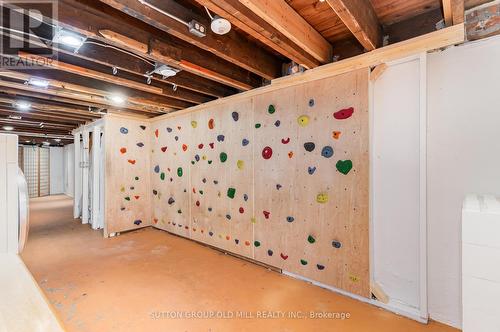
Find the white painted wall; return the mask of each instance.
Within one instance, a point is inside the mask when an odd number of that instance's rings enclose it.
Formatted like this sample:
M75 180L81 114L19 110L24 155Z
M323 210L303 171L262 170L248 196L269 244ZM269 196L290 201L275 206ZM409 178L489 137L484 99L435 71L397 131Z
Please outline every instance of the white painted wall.
M74 193L74 172L75 168L74 165L75 161L74 154L74 144L64 145L64 193L69 196L73 197Z
M500 193L500 36L429 55L428 64L428 193L429 309L432 318L457 326L461 324L461 244L461 205L466 193Z
M64 151L63 147L50 147L50 195L55 195L64 193L64 177L65 179L64 170Z
M11 253L18 253L18 188L17 184L18 166L18 139L16 135L0 134L0 254Z

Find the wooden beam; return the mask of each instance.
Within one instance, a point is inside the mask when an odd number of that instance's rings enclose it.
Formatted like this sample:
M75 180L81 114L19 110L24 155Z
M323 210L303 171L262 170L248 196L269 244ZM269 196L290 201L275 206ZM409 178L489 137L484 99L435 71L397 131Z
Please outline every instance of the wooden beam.
M442 0L443 14L446 26L456 25L464 22L464 0Z
M179 18L184 21L188 22L194 19L205 26L206 30L206 36L202 38L197 37L190 32L187 26L136 0L99 0L102 2L116 9L124 12L155 27L202 49L207 50L213 54L267 79L272 79L280 76L281 68L281 63L272 55L263 49L257 47L242 35L233 30L222 36L216 35L209 30L210 22L206 15L201 16L189 10L173 0L146 0L146 2Z
M46 121L52 121L58 123L71 123L77 125L86 123L86 121L81 119L76 120L72 118L68 118L68 116L62 115L54 115L53 113L48 115L38 112L23 112L7 108L0 105L0 114L4 116L18 116L24 119L34 119Z
M197 3L206 7L214 13L229 20L232 24L274 50L293 61L300 64L308 69L316 67L321 63L297 45L282 33L243 5L237 0L196 0Z
M337 15L366 50L370 51L380 46L382 41L382 34L380 25L375 11L370 1L368 0L326 0L327 2Z
M238 0L244 5L279 31L313 56L322 63L327 63L331 62L332 56L332 45L289 5L283 0Z
M387 64L383 63L378 65L373 68L370 74L370 81L375 82L383 73L387 68L388 67Z
M465 27L466 26L467 40L476 40L500 34L500 2L495 2L491 4L486 4L467 12Z

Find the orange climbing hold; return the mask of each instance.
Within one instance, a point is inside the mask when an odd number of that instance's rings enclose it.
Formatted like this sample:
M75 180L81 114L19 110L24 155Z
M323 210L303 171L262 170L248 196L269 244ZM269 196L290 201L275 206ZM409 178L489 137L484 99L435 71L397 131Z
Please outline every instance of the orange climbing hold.
M337 140L340 138L341 134L341 132L339 131L333 131L332 133L332 137Z
M122 147L120 150L121 153L124 154L128 151L127 150L125 147Z
M135 165L136 161L136 160L129 159L128 162L133 165Z
M182 148L183 151L187 151L188 147L185 143L184 145L183 143Z
M288 154L288 157L291 159L293 156L294 154L291 150Z

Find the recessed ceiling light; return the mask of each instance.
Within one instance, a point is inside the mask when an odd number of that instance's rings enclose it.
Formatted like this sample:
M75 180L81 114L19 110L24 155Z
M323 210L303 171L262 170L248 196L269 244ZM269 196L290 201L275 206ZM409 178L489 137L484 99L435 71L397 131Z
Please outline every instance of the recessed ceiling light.
M14 105L17 109L25 111L30 109L31 105L30 103L24 101L20 101L15 103L14 104Z
M75 48L75 50L79 49L83 44L84 43L86 38L85 37L75 33L62 29L61 29L55 33L53 40L52 38L53 43L63 44L64 45Z
M27 84L38 87L44 88L48 88L50 82L47 80L37 78L33 78L33 77L28 80Z
M31 141L29 140L25 140L25 143L31 143Z
M125 103L126 99L123 95L117 94L112 94L114 95L110 95L108 98L110 101L116 104L121 104Z
M14 129L14 127L10 126L3 126L3 130L8 131L13 131Z
M217 15L215 15L211 23L211 30L215 33L219 35L223 35L228 33L231 29L231 24L228 20Z
M155 68L151 73L156 73L166 78L174 76L181 70L173 68L167 65L156 63Z

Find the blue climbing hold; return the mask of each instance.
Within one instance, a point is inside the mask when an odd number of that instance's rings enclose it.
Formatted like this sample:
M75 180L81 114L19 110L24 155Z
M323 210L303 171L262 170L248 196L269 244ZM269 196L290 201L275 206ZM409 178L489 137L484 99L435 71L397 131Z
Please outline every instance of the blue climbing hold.
M160 171L160 169L159 165L156 165L154 168L154 172L157 173L161 172Z
M290 223L294 221L294 217L290 216L289 215L286 219L288 223L289 222Z
M124 127L121 127L120 129L120 133L124 134L128 134L128 129Z
M315 173L316 169L316 167L310 167L312 166L308 167L308 173L311 175Z
M325 146L322 150L321 155L326 158L331 158L333 156L334 152L332 147L330 146Z
M247 139L243 139L242 141L242 145L245 146L247 146L249 144L249 140Z

